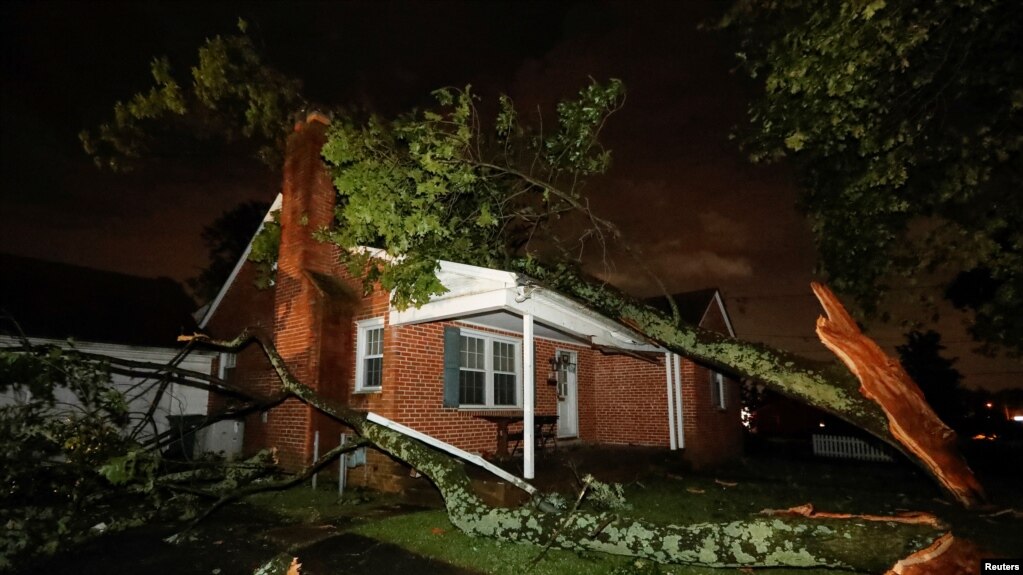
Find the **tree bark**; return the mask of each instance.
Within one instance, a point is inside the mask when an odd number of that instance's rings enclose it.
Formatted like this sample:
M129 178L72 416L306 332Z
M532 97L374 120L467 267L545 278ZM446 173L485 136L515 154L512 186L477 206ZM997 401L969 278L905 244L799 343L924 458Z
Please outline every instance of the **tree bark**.
M295 379L269 340L261 334L244 333L233 341L209 343L234 349L255 338L279 376L286 391L346 425L381 450L409 464L432 481L442 494L451 523L467 534L576 550L589 550L649 559L654 561L720 567L803 567L818 566L874 572L887 569L897 560L925 548L946 531L934 518L910 523L896 517L882 517L877 520L821 518L798 515L769 516L729 522L686 525L657 525L608 513L576 512L567 522L563 514L543 512L530 506L512 509L491 507L477 497L461 462L403 434L368 420L366 414L325 398Z
M607 286L587 281L574 274L554 272L531 259L517 263L518 269L540 283L540 287L551 287L610 317L631 326L657 344L700 363L760 382L777 392L822 410L852 424L889 444L927 472L957 501L968 508L984 501L983 489L955 450L954 440L930 423L911 424L913 410L926 405L920 396L920 402L912 401L913 391L898 391L900 387L910 385L920 393L912 379L887 378L889 393L902 397L898 427L890 424L889 415L874 398L861 392L860 380L841 365L833 362L817 362L762 344L743 341L672 320L666 315ZM826 306L835 311L836 305L849 317L833 295ZM869 340L860 334L853 346L864 347ZM835 333L834 343L843 337Z

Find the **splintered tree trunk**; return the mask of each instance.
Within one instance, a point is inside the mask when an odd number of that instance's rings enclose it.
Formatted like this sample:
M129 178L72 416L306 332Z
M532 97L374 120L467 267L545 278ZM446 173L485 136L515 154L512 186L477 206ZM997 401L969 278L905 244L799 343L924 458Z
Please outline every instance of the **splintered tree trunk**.
M233 349L254 338L261 345L288 392L348 426L379 449L403 461L428 477L441 492L451 523L468 534L570 549L598 551L642 558L664 563L678 563L718 567L743 567L820 566L874 572L884 570L901 558L926 548L946 531L933 516L893 517L848 516L840 518L793 513L777 514L729 522L686 525L657 525L608 513L575 512L570 515L544 512L530 507L511 509L491 507L476 496L461 462L401 433L368 420L365 414L323 397L294 378L284 362L266 337L244 334L232 341L214 344Z
M853 373L837 363L817 362L764 345L743 341L674 321L669 317L606 286L585 281L573 275L559 275L532 261L525 261L519 266L524 273L637 330L661 346L699 362L763 383L771 389L836 416L868 432L897 449L934 477L952 497L968 508L984 501L983 490L956 450L952 433L937 420L914 382L904 372L898 376L891 367L898 363L886 357L874 343L859 332L837 331L824 327L829 339L825 343L842 358L854 361L856 366L848 364ZM856 324L829 290L828 300L822 302L829 314L844 314L843 326ZM870 382L862 385L859 377L866 377ZM889 366L882 374L879 366Z
M822 284L813 283L812 287L827 316L818 318L817 332L821 340L848 368L860 381L862 395L877 403L886 415L892 436L916 457L929 471L959 502L968 507L983 499L983 489L956 448L956 434L939 419L925 399L923 393L897 360L889 356L872 340L863 335L854 320L830 290Z

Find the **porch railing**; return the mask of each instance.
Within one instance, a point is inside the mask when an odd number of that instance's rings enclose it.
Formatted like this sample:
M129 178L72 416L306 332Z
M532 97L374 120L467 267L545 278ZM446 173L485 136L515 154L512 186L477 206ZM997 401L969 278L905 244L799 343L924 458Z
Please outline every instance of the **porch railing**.
M813 434L812 439L813 454L817 456L873 461L889 462L893 461L892 457L880 449L859 438L844 436Z

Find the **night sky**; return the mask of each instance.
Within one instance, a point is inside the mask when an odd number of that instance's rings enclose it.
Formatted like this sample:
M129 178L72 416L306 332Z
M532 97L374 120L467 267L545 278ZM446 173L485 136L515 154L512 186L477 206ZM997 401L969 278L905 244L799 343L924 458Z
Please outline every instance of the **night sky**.
M226 156L193 163L166 160L127 176L99 173L80 149L76 133L108 119L113 102L149 86L148 66L154 56L165 55L180 69L193 63L197 46L208 36L233 33L239 16L250 23L249 31L272 64L305 82L304 94L314 102L342 103L390 114L428 103L431 89L469 84L485 98L505 91L523 111L546 106L583 88L589 79L621 78L629 89L626 107L612 118L604 139L615 155L611 173L588 187L595 211L617 222L673 292L720 286L739 335L819 358L831 357L812 333L818 307L808 287L814 267L813 244L805 223L795 209L796 189L784 167L758 168L747 163L729 135L743 117L747 98L755 89L740 75L725 36L697 28L720 11L724 2L533 3L517 2L178 3L149 1L134 3L6 3L2 9L3 66L0 222L0 251L145 276L189 278L206 263L199 232L222 212L248 199L270 201L279 189L279 176L244 158ZM994 388L1020 385L1020 362L978 358L955 316L948 314L939 328L968 385ZM624 259L605 277L638 295L656 295L657 290ZM878 326L872 334L888 347L901 343L899 328Z

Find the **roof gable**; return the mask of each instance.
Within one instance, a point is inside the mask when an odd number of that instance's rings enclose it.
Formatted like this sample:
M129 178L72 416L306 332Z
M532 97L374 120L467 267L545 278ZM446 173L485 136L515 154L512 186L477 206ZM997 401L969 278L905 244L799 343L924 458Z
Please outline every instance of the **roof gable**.
M704 327L713 312L719 313L726 330L726 334L735 338L735 333L729 316L718 288L708 288L699 290L678 293L670 295L678 309L680 318L683 322L693 325ZM671 313L671 307L665 295L646 299L645 303L665 313Z

